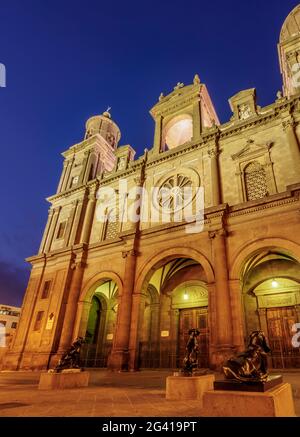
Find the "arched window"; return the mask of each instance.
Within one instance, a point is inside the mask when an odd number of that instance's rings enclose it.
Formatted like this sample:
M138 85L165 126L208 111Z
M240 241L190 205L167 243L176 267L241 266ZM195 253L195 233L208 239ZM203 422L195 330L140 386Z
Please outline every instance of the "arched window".
M244 176L246 196L248 201L260 199L265 197L269 195L267 183L266 173L264 168L258 161L254 161L248 164L244 171Z
M107 217L105 223L104 222L103 235L103 240L113 240L117 238L119 233L119 216L117 211L112 210L107 213Z

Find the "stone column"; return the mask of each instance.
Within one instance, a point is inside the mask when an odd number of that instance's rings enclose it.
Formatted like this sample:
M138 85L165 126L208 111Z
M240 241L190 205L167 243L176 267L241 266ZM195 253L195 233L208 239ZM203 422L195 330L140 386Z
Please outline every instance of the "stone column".
M89 198L85 214L84 222L82 230L81 239L81 243L85 243L87 244L89 243L92 226L94 217L96 203L97 201L95 194L96 194L94 190L89 194Z
M211 196L212 206L217 206L221 204L220 185L219 171L218 158L218 152L216 148L213 148L208 151L209 158L210 156L211 170Z
M210 232L210 238L212 239L213 247L216 294L215 298L216 312L216 326L211 329L216 329L216 343L214 361L212 364L219 367L227 358L231 356L233 351L232 332L232 318L230 300L230 296L228 280L228 272L225 237L226 233L224 229L212 232Z
M62 328L58 350L58 354L65 352L66 350L71 344L74 339L73 334L75 326L75 321L77 310L78 303L80 294L82 281L84 272L84 263L78 262L72 265L73 272L69 290L65 313Z
M45 252L45 244L48 237L52 222L55 210L52 208L50 209L49 210L48 218L47 222L43 236L43 238L39 249L39 253L41 253Z
M124 371L128 370L129 358L129 344L131 320L132 298L134 287L136 263L136 254L134 250L122 253L125 260L125 268L122 295L120 297L120 304L118 310L117 324L112 352L109 361L109 368Z
M240 280L230 280L229 282L230 296L232 316L233 340L233 344L236 351L243 351L245 346L244 341L244 317L242 295L242 285Z
M53 218L52 218L50 227L47 238L45 243L44 252L46 253L50 251L52 242L54 237L60 212L61 207L57 207L59 208L55 208Z
M295 131L295 122L291 119L287 119L289 120L284 121L282 125L286 135L287 141L289 145L290 150L292 157L296 172L298 175L300 172L300 155L299 144Z

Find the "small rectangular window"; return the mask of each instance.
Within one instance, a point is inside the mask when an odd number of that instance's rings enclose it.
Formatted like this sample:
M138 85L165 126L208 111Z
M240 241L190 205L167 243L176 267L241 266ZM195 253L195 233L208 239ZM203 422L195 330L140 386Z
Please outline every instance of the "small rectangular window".
M47 299L49 296L51 285L51 281L45 281L42 292L41 299Z
M0 325L5 326L6 326L6 323L8 322L1 320L0 321Z
M57 236L57 239L59 239L63 238L65 233L66 225L67 222L65 220L63 223L62 221L59 225Z
M12 322L11 327L12 329L16 329L17 327L17 322Z
M34 327L34 331L39 331L41 328L42 320L44 315L44 311L39 311L36 316L35 324Z

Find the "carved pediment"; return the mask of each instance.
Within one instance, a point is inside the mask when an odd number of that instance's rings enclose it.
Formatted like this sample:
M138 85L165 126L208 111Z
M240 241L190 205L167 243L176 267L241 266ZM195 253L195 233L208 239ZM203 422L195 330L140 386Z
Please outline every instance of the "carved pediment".
M240 151L235 154L231 156L234 161L244 159L242 158L247 158L259 156L269 151L273 144L272 142L269 142L265 144L261 145L256 144L252 139L248 140L246 144Z

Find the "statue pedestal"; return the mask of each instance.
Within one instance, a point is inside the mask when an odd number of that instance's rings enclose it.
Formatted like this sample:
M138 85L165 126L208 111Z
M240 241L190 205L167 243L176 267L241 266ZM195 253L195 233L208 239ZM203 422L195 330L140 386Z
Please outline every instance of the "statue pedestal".
M200 416L209 417L295 417L295 412L291 386L290 384L285 383L265 392L250 392L217 390L204 393L203 400L203 409Z
M281 375L273 375L268 377L267 381L255 382L248 382L246 383L234 380L228 380L216 381L214 384L214 390L227 391L231 391L254 392L266 392L270 390L283 383L283 379Z
M68 370L64 370L58 373L53 372L43 373L41 374L38 388L41 390L67 389L73 388L84 387L88 386L89 379L90 373L85 371L80 371L80 369L70 369Z
M202 405L202 397L206 391L213 390L213 386L215 379L215 375L204 375L202 376L193 376L189 377L181 376L171 376L167 377L166 384L166 399L171 400L199 400Z

